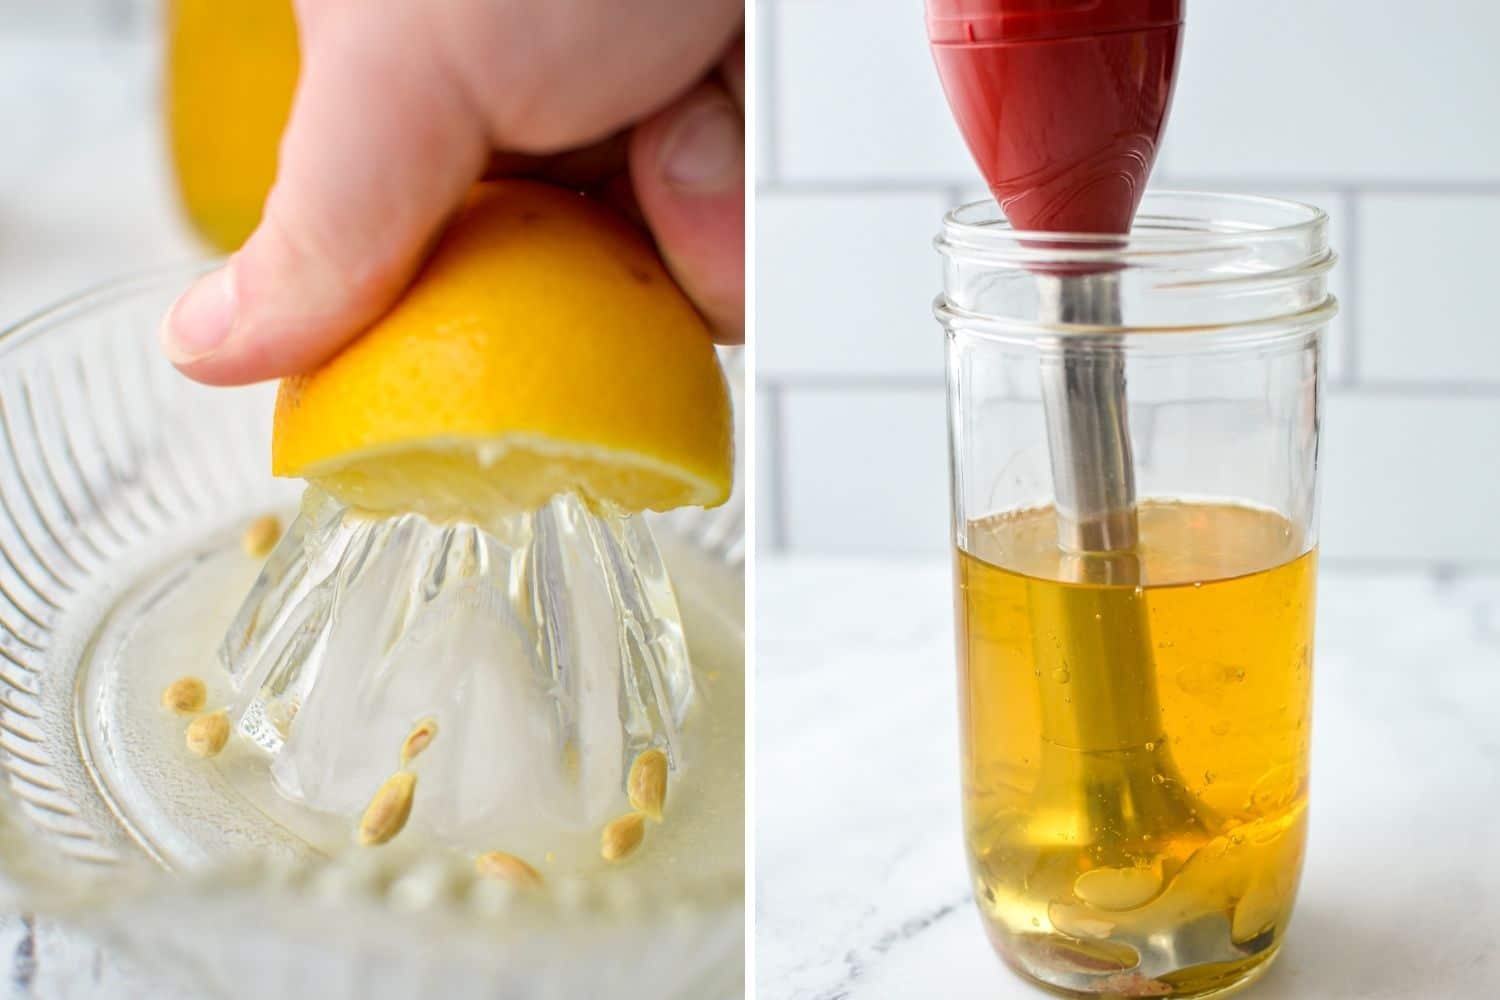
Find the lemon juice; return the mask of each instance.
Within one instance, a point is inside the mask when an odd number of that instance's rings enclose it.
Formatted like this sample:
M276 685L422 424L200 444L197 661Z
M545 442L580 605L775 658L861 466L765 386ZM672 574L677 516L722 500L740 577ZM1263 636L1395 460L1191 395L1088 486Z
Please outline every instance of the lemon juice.
M272 757L272 777L287 798L334 815L356 816L397 767L417 774L422 808L412 819L434 839L478 849L497 843L535 853L553 849L557 838L579 833L595 836L603 825L629 808L624 792L630 762L653 746L667 752L677 777L694 768L685 735L701 718L676 596L653 536L639 517L597 515L572 497L559 497L534 513L513 515L484 530L472 524L436 524L418 515L372 516L347 509L314 488L226 630L221 655L237 693L230 706L240 733ZM436 727L429 746L408 764L399 751L413 729L429 719Z
M331 812L289 798L274 786L268 755L252 741L235 736L212 760L197 759L183 748L184 718L161 708L161 693L187 669L206 682L206 708L223 707L234 698L232 680L217 664L217 647L262 564L241 551L238 531L230 531L151 569L110 611L97 639L84 654L79 685L78 728L96 785L119 822L146 855L173 869L193 869L246 850L290 859L351 851L359 810ZM483 851L502 849L522 856L548 879L608 872L611 884L672 886L721 877L731 883L743 869L743 780L744 766L742 594L735 571L687 544L667 540L663 549L682 599L680 607L701 707L683 733L684 755L693 765L670 777L664 822L648 824L645 843L625 867L612 867L599 856L599 829L580 830L533 843L474 835L457 839L439 823L438 801L424 797L422 757L417 760L418 787L408 829L381 851L451 850L464 862ZM385 750L387 771L398 766L400 740ZM440 730L429 754L454 733Z

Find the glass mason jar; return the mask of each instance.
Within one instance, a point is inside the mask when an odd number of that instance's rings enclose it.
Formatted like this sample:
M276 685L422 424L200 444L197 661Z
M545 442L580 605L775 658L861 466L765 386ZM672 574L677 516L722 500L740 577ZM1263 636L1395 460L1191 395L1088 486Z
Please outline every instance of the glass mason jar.
M227 252L236 249L257 226L264 201L275 177L280 137L288 117L299 66L295 21L290 0L168 0L167 11L166 109L172 158L181 202L194 229L214 248Z
M946 337L966 837L978 905L996 950L1022 975L1067 995L1201 997L1241 985L1261 972L1278 947L1292 909L1305 841L1315 571L1321 339L1336 307L1325 282L1334 263L1321 210L1259 197L1150 192L1129 236L1026 234L1009 228L994 201L950 212L936 245L946 261L944 290L935 307Z

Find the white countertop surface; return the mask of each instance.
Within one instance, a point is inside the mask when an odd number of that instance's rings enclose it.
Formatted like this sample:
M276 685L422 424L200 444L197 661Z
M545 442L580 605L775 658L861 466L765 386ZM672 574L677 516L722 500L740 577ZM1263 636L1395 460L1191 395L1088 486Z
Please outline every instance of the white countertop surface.
M989 947L972 904L961 835L950 568L942 562L764 558L758 569L756 702L757 918L756 983L762 1000L875 1000L879 998L1037 998L1045 996L1004 969ZM1500 575L1369 574L1324 570L1319 589L1310 846L1295 915L1282 954L1263 981L1244 995L1260 1000L1459 1000L1500 996Z

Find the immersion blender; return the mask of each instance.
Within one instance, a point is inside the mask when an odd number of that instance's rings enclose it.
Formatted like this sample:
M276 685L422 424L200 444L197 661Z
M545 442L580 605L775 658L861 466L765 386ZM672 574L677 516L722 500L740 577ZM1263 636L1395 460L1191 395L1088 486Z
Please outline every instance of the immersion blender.
M1053 912L1037 912L1035 898L1051 899L1062 911L1100 895L1090 887L1113 885L1120 909L1143 907L1170 894L1173 877L1216 820L1185 786L1171 758L1160 715L1139 558L1134 468L1129 431L1124 360L1117 347L1122 315L1117 271L1073 264L1034 272L1043 324L1059 331L1042 364L1041 382L1064 579L1094 586L1039 590L1064 607L1034 608L1039 617L1067 622L1057 648L1037 651L1037 660L1072 666L1069 693L1042 690L1042 761L1024 819L1025 841L1037 847L1025 896L990 901L1009 926L1040 927L1045 918L1058 933L1031 935L1033 947L1078 973L1066 985L1090 992L1100 973L1127 970L1146 979L1207 963L1243 960L1257 943L1233 943L1226 908L1170 900L1181 920L1174 933L1133 932L1123 918L1112 939L1126 948L1071 947ZM927 28L942 84L963 136L1012 228L1029 233L1127 234L1156 154L1172 92L1182 29L1183 0L927 0ZM1142 859L1164 859L1160 871L1142 871Z

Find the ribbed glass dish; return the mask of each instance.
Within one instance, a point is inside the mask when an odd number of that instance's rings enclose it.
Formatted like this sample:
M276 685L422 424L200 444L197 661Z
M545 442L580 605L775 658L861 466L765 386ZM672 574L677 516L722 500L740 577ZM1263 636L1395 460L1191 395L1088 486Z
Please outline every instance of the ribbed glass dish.
M663 839L658 859L611 872L550 876L542 893L476 879L465 857L419 844L333 851L317 848L285 830L251 787L251 754L206 764L181 752L179 719L126 708L146 704L180 665L132 660L143 649L191 658L216 645L255 571L237 564L239 531L258 513L294 511L302 485L269 476L268 435L273 386L211 390L183 379L160 357L155 341L159 319L195 270L182 269L118 283L80 296L0 334L0 903L54 914L117 946L192 994L278 996L310 990L327 997L728 997L743 992L743 797L737 793L713 805L707 828L729 832L709 845ZM694 669L714 719L708 739L716 784L743 789L743 500L739 487L729 505L716 511L686 510L652 520L678 595ZM725 352L740 421L742 380L737 352Z

